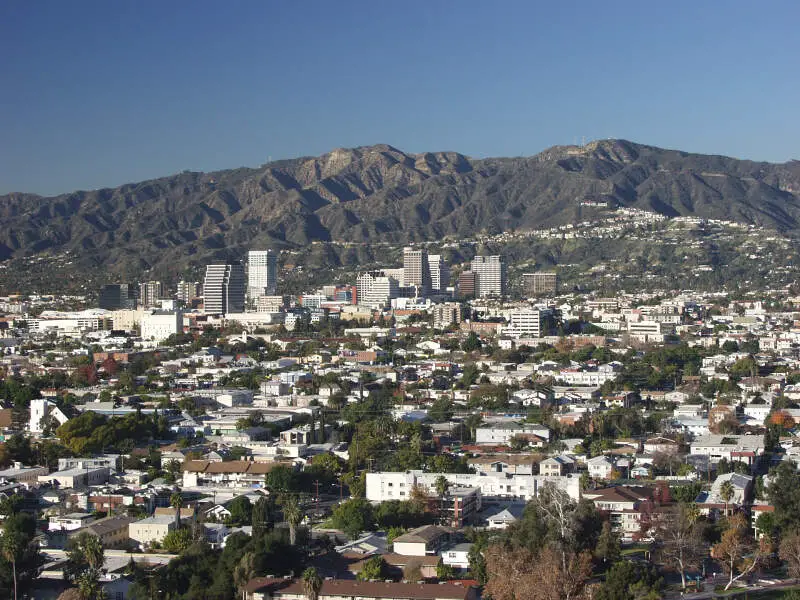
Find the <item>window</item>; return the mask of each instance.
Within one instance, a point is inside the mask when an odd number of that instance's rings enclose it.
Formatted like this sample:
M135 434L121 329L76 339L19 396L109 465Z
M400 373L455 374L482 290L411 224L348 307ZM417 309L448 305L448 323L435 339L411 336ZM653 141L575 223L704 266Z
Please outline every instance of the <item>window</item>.
M400 491L399 494L401 496L405 496L405 492L404 491Z

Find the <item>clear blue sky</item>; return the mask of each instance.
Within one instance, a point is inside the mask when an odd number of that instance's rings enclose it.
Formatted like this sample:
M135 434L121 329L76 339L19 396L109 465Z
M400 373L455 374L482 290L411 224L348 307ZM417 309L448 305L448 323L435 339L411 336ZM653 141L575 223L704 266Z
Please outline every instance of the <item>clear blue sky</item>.
M48 194L122 184L188 169L206 171L245 165L256 166L272 159L323 153L329 149L385 142L407 151L454 150L473 156L530 155L552 145L613 136L655 145L771 161L800 158L800 66L797 39L800 2L596 1L559 2L462 0L383 1L151 0L8 0L0 4L0 192L27 191Z

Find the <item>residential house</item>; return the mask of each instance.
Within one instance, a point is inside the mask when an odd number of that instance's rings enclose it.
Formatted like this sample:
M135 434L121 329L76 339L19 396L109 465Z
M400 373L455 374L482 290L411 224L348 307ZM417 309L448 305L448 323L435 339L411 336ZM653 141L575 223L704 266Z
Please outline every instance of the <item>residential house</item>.
M544 460L539 463L539 474L545 476L562 476L574 472L576 460L567 455L557 455L559 456L550 457Z
M674 440L660 436L655 436L647 439L643 444L644 452L651 454L662 453L660 454L676 455L679 451L679 444Z
M450 540L450 531L444 528L433 525L426 525L411 530L404 534L394 539L393 546L393 550L395 553L407 556L422 556L438 554L439 550Z
M468 467L474 469L476 473L482 474L491 473L506 473L514 475L533 475L537 459L536 455L529 454L486 454L473 457L468 459Z
M696 499L695 503L702 514L715 517L725 513L726 508L729 513L736 507L748 502L751 498L754 477L737 473L727 473L717 476L710 490L701 492ZM723 487L726 482L730 483L733 494L727 503L723 496Z
M440 553L442 564L450 566L459 571L464 571L468 570L470 565L469 558L469 554L472 547L472 543L460 543L444 548Z
M589 476L595 479L609 479L615 467L615 464L612 459L605 455L601 455L590 459L587 462Z
M109 517L90 523L85 527L73 533L70 537L86 532L99 538L104 548L111 549L127 549L130 543L129 530L129 525L137 520L133 518L124 516L118 516L116 517Z
M647 512L653 510L654 506L653 500L654 494L652 488L628 486L613 486L584 492L584 497L592 501L600 511L608 513L611 525L621 536L625 540L631 540L640 532L642 515Z

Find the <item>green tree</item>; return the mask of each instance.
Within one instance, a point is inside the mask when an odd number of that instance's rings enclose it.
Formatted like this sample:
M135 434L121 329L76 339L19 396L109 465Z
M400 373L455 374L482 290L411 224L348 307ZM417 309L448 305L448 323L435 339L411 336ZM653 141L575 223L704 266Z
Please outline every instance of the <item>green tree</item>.
M619 558L621 554L621 545L619 536L613 530L609 521L604 521L600 535L598 539L595 555L602 560L604 564L615 563Z
M252 518L253 508L249 499L245 496L238 496L228 503L227 507L231 514L230 517L230 523L237 525L248 525L252 524Z
M69 540L67 544L67 560L63 570L64 576L66 580L72 583L77 583L79 576L83 573L90 570L99 573L103 567L104 561L104 549L100 540L97 536L93 535L88 532L82 532L76 537Z
M800 496L797 492L800 487L800 474L797 470L794 461L782 461L779 466L771 471L769 485L766 490L767 499L775 509L774 513L777 527L780 531L800 530Z
M452 565L445 564L441 559L436 567L436 571L437 577L440 581L447 580L453 580L456 576L456 572Z
M721 484L720 489L720 495L725 503L725 515L728 516L729 514L729 503L733 497L735 492L733 485L730 480L726 480Z
M470 332L467 337L463 342L461 347L464 352L470 353L481 349L482 343L479 337L476 332Z
M382 556L374 556L364 561L361 569L357 575L357 579L360 581L381 580L385 578L387 569L386 564Z
M173 553L180 553L186 550L192 543L192 534L188 527L169 531L165 536L162 543L163 548L168 552Z
M365 499L356 498L344 502L340 504L334 509L332 517L332 522L335 528L341 530L352 539L356 539L362 532L368 530L373 526L374 520L372 508L371 504Z
M33 541L36 531L36 523L32 516L26 513L16 513L5 519L2 534L0 538L0 589L13 590L15 598L27 594L38 577L44 561L39 550L38 544Z

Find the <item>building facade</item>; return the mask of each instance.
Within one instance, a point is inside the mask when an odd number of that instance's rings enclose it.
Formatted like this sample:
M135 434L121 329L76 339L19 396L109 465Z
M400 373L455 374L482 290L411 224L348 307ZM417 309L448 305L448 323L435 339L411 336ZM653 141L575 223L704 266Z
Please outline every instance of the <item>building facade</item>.
M506 266L502 257L498 255L491 256L477 256L472 260L471 269L475 274L476 282L476 291L475 295L478 297L486 297L493 296L500 297L506 295Z
M247 289L248 297L254 299L263 295L274 295L277 290L277 254L271 250L259 251L248 251L248 276Z
M419 295L423 296L428 294L431 288L431 276L427 251L423 249L421 250L416 250L410 247L405 247L403 251L403 287L416 286Z
M203 287L205 312L212 314L239 313L244 312L245 304L245 287L244 268L237 264L218 264L207 266Z
M537 272L533 273L526 273L522 275L522 285L524 294L528 296L536 296L548 294L555 294L557 291L557 276L555 272Z

